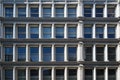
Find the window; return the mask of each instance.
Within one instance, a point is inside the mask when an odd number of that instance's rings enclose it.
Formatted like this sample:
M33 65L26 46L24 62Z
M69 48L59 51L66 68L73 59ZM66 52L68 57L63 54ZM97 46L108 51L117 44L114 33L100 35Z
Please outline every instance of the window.
M36 69L31 69L30 72L30 80L38 80L38 71L40 70Z
M108 80L116 80L116 69L108 69Z
M5 80L13 80L13 70L11 69L5 69Z
M96 72L96 80L104 80L104 69L97 69Z
M77 69L68 69L68 80L77 80Z
M26 8L24 7L19 7L18 10L18 17L26 17Z
M103 6L96 6L96 17L103 17Z
M14 38L13 37L13 27L7 27L6 25L5 30L5 38L10 39Z
M85 49L85 61L92 61L92 46L86 46Z
M85 26L84 29L84 38L92 38L92 25L83 25Z
M96 49L96 60L99 61L104 61L104 46L97 46Z
M18 28L18 38L21 39L26 38L26 29L25 25L19 25Z
M56 55L56 61L64 61L64 47L56 47L55 53Z
M68 27L68 38L76 38L76 27Z
M56 38L64 38L64 27L56 27L55 31L56 35ZM61 26L63 26L62 24Z
M38 62L39 56L39 48L37 47L30 47L30 61L34 62Z
M13 17L13 8L11 7L6 7L5 10L5 17Z
M58 7L57 7L55 11L56 15L56 17L64 17L64 8Z
M13 47L5 47L5 61L12 61L13 59Z
M103 38L104 32L104 28L102 27L96 27L96 38Z
M56 69L56 79L54 80L64 80L64 69Z
M51 17L51 8L49 7L44 7L43 10L43 17Z
M18 61L25 61L26 59L26 47L19 47L17 48L18 54Z
M52 38L51 37L51 25L47 25L43 27L43 38L48 39Z
M76 7L71 8L73 7L68 7L68 17L76 17Z
M76 47L68 47L68 60L71 61L76 61L76 55L77 51Z
M108 38L115 38L115 25L108 25Z
M108 12L107 16L110 17L115 17L115 6L111 5L108 5L107 14Z
M116 47L114 46L108 46L108 60L111 61L115 61L116 59Z
M35 38L33 39L39 38L39 27L36 27L39 25L33 25L33 27L30 27L30 38Z
M39 12L38 8L35 7L31 7L30 10L31 15L30 13L31 17L39 17Z
M48 69L44 68L43 71L43 80L51 80L51 69Z
M84 8L84 16L87 17L92 17L92 6L90 5L85 5Z
M93 80L93 74L92 69L85 69L85 80Z
M51 47L43 47L43 61L51 61Z
M18 75L17 73L18 77L18 79L16 80L26 80L26 70L24 69L18 69L17 71Z

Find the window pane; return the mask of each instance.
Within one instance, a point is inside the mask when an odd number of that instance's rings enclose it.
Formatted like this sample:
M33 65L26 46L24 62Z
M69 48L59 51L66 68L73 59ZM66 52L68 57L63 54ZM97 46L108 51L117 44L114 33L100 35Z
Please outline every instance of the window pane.
M68 17L76 17L76 8L68 8Z
M38 17L39 13L38 8L31 8L31 17Z
M30 27L30 37L33 38L39 38L39 27Z
M5 10L5 17L13 17L13 8L11 7L6 7Z
M5 47L5 61L12 61L13 59L13 47Z
M56 47L56 51L55 49L56 55L56 61L64 61L64 47Z
M84 6L84 16L87 17L92 17L92 7L90 6Z
M26 38L26 27L18 27L18 37L19 39Z
M108 69L108 80L116 80L116 69Z
M68 80L77 80L77 69L68 69Z
M30 61L34 62L38 62L39 57L38 53L39 55L39 48L37 47L30 47Z
M108 38L115 38L115 27L108 27Z
M64 80L64 69L56 69L56 80Z
M93 80L93 74L92 69L85 69L85 80Z
M56 17L64 17L64 8L56 8L56 12L54 13L56 13Z
M18 61L25 61L26 59L26 47L18 47Z
M84 27L84 38L92 38L92 27Z
M11 69L5 69L5 80L13 80L13 70Z
M43 8L43 17L51 17L51 8Z
M43 61L51 61L51 47L43 47Z
M64 38L64 27L56 27L56 32L55 30L56 34L56 38Z
M20 69L16 70L18 71L18 80L26 80L26 70L24 69Z
M77 50L76 47L68 47L68 60L71 61L76 61L76 54Z
M116 59L116 47L111 47L113 46L110 47L109 45L108 50L108 60L111 61L115 61Z
M96 47L96 57L97 61L104 61L104 47Z
M96 27L96 38L103 38L103 32L104 34L103 30L104 31L103 28L104 27Z
M13 38L13 27L5 27L5 38L9 39Z
M36 69L31 69L30 72L30 80L38 80L38 71L40 70Z
M103 17L103 7L96 7L96 17Z
M26 17L26 8L18 8L18 17Z
M68 38L76 38L76 27L68 27Z
M107 12L107 16L110 17L115 17L115 6L110 5L112 6L108 5Z
M44 67L43 72L43 80L51 80L51 69L45 69Z
M47 38L45 39L51 38L51 27L43 27L43 38Z
M96 80L104 80L104 69L97 69L96 72Z
M86 47L85 48L85 61L92 61L92 46L88 46Z

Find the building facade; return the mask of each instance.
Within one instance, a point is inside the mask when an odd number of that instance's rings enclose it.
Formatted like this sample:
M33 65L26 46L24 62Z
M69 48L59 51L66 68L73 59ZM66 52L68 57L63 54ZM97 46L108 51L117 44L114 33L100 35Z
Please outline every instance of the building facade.
M120 0L0 0L0 80L120 80L120 23Z

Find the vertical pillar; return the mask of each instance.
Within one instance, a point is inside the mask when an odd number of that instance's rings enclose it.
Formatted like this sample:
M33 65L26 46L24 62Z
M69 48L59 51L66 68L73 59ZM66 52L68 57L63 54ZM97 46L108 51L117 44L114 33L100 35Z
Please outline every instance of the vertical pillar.
M77 61L80 61L80 44L79 42L77 49Z
M55 80L55 67L52 67L52 80Z
M104 31L104 38L105 38L109 37L107 35L107 24L105 24Z
M52 25L52 38L55 38L55 33L54 28L55 28L53 23Z
M43 45L39 44L39 62L42 62L42 46Z
M97 24L93 24L93 29L92 34L92 38L96 38L96 29L95 25Z
M30 14L29 9L29 4L27 2L26 7L26 17L29 17L29 12Z
M16 67L13 67L13 80L16 80Z
M119 55L120 49L120 43L119 43L116 48L116 61L120 61L120 53Z
M54 46L55 47L53 43L52 46L52 61L55 61L55 55L54 48L55 50Z
M13 26L13 39L17 38L16 37L16 23L14 23Z
M95 17L96 15L96 7L95 9L96 4L94 2L92 10L92 17Z
M26 67L26 80L29 80L29 67Z
M81 35L80 30L80 26L81 28L80 23L78 23L77 30L77 38L80 38L80 33Z
M80 17L81 10L80 9L80 2L78 2L77 9L77 17Z
M26 62L29 62L29 46L30 45L26 44Z
M78 67L77 74L77 80L84 80L83 77L84 79L83 75L84 77L83 73L84 75L83 65L81 65Z
M16 17L16 3L14 3L13 8L13 17Z
M80 44L80 61L83 61L83 43L82 42L78 43Z
M65 67L64 72L64 80L68 80L68 74L66 73L68 73L67 69L69 68Z
M96 80L96 67L94 67L93 72L93 80Z
M39 67L39 80L42 80L42 69L43 68Z
M106 67L105 70L105 80L108 80L108 67Z
M28 40L29 36L29 24L27 22L26 27L26 37Z
M42 17L42 12L43 14L42 10L42 6L43 5L39 4L39 17Z
M67 31L68 33L67 28L67 24L66 22L64 29L64 37L65 39L69 37L68 36Z
M83 39L83 22L81 20L80 24L79 28L80 26L80 34L79 34L81 39L82 37Z
M116 73L116 80L120 80L120 66L118 66Z
M93 61L96 61L96 44L94 44L93 47Z
M67 11L68 7L67 9L67 4L65 2L64 11L64 16L65 18L68 17L68 13L67 15L68 12Z
M13 44L13 62L17 61L16 60L16 44Z
M120 24L120 21L118 24L117 22L115 33L115 38L120 38L120 26L119 28Z
M81 80L80 77L81 79L80 72L80 67L78 67L77 72L77 80Z
M108 44L105 45L104 54L104 61L108 61Z
M67 44L65 44L65 45L64 49L65 47L64 52L64 61L68 61L67 49Z
M103 13L104 17L107 17L107 3L105 3L104 12Z
M82 18L83 14L83 3L82 2L78 3L80 4L80 15Z
M120 17L120 4L119 3L120 1L118 0L119 1L115 9L115 17Z
M39 25L39 37L41 40L42 36L42 27L40 23Z
M55 17L55 11L54 2L52 5L52 17Z

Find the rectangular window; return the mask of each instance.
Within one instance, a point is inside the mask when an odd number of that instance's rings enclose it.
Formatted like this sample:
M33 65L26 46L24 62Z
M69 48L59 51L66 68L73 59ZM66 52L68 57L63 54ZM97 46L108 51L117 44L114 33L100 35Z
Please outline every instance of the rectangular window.
M52 79L51 76L51 69L45 69L44 67L43 72L43 80L51 80Z
M43 47L43 61L51 61L51 47Z
M24 7L18 7L18 17L26 17L26 8Z
M11 69L5 69L5 80L13 80L13 70Z
M5 30L5 38L10 39L14 38L13 37L13 27L7 27L6 25Z
M108 12L107 16L110 17L115 17L115 6L111 5L106 6L108 7L107 10L107 14Z
M115 25L108 25L108 38L115 38Z
M77 80L77 69L68 69L68 80Z
M26 27L22 26L19 25L18 28L18 38L21 39L26 38Z
M26 70L24 69L18 69L17 72L18 78L17 76L18 79L16 80L26 80Z
M55 13L56 17L64 17L64 8L58 7L55 9Z
M96 60L99 61L104 61L104 46L97 46L96 49Z
M84 8L84 16L87 17L92 17L92 6L90 5L85 5Z
M39 58L39 48L37 47L30 47L30 61L34 62L38 62Z
M108 69L108 80L116 80L116 69Z
M39 79L38 76L39 73L37 72L40 70L36 69L31 69L30 72L30 80L38 80Z
M103 7L105 6L96 6L96 17L103 17Z
M76 7L68 7L68 17L76 17Z
M51 25L47 25L43 27L43 38L48 39L52 38L51 37Z
M48 18L46 17L51 17L51 7L44 7L43 10L43 17Z
M36 7L31 7L30 10L31 15L30 13L31 17L39 17L39 9Z
M114 46L108 46L108 60L111 61L115 61L116 59L116 47Z
M93 80L93 74L92 69L85 69L85 80Z
M13 8L11 7L6 7L5 10L5 17L13 17Z
M64 61L64 47L56 47L55 49L56 61Z
M13 47L5 47L5 61L12 61L13 59Z
M96 80L104 80L104 69L97 69L96 72Z
M76 57L77 49L76 47L68 47L68 60L71 61L76 61Z
M36 26L30 27L30 38L35 38L33 39L39 38L39 27L36 27L39 25L34 25Z
M85 26L84 29L84 38L92 38L92 25L83 25Z
M104 33L104 27L96 27L96 38L103 38L104 36L103 37Z
M17 48L18 56L18 61L25 61L26 59L26 47L19 47Z
M85 49L85 61L92 61L92 54L93 50L92 52L92 46L86 46Z
M76 28L77 27L68 27L68 38L76 38L76 30L77 32Z
M64 38L64 27L56 27L55 31L56 35L56 38ZM61 26L63 26L62 24Z
M64 69L56 69L56 79L54 80L64 80Z

